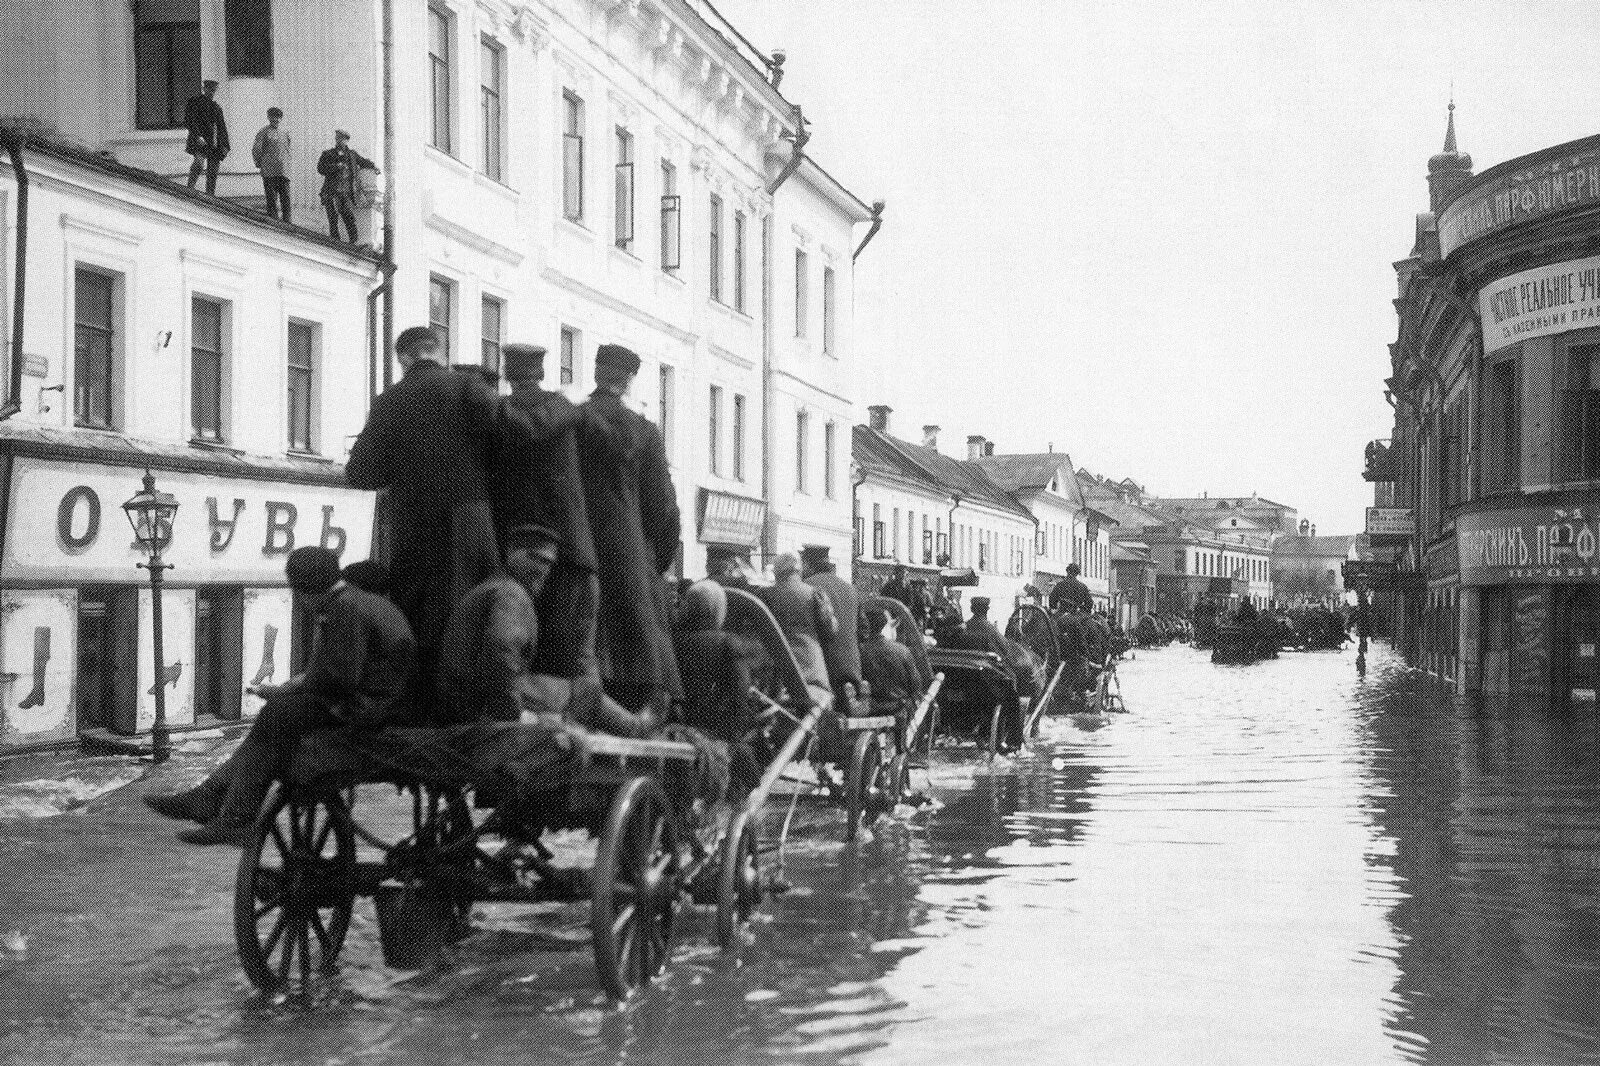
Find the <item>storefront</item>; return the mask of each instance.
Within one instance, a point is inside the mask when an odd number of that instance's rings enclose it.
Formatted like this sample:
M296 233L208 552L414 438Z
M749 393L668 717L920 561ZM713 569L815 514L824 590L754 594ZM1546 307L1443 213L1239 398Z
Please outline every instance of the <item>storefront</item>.
M706 550L706 575L716 574L731 562L756 571L762 570L765 560L760 558L760 544L766 516L766 504L762 501L701 487L697 507L697 538Z
M68 741L88 730L127 735L149 730L153 721L155 686L151 592L144 555L135 542L121 505L139 489L146 469L180 502L169 546L162 603L167 721L177 727L250 717L260 708L248 685L286 680L303 656L308 628L297 620L283 572L285 557L296 547L315 543L334 549L348 562L366 557L370 547L374 496L345 486L340 466L297 459L252 461L223 452L214 456L85 431L10 429L0 440L0 477L4 510L0 527L0 748Z

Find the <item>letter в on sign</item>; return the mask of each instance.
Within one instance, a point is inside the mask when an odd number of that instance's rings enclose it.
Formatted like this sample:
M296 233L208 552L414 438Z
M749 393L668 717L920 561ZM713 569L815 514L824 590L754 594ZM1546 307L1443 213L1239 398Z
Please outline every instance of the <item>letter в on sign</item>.
M268 500L265 504L266 514L266 535L262 550L263 554L268 556L285 555L293 551L295 544L295 525L297 518L297 508L291 503Z

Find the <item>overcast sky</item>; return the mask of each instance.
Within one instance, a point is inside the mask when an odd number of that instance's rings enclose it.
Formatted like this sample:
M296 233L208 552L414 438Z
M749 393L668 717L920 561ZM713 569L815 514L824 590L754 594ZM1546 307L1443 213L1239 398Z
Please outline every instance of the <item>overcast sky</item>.
M1077 464L1175 496L1257 493L1294 506L1326 533L1359 531L1371 488L1361 480L1362 446L1393 426L1381 389L1396 332L1394 263L1410 251L1416 213L1427 209L1426 159L1441 148L1453 80L1459 141L1480 170L1517 155L1600 131L1588 93L1600 34L1600 4L1585 2L1086 2L1046 0L716 0L719 7L759 49L788 51L784 92L814 123L809 152L864 200L887 199L886 226L857 263L858 403L890 403L895 434L917 440L923 423L941 424L943 451L960 455L971 432L992 438L1000 451L1067 450Z

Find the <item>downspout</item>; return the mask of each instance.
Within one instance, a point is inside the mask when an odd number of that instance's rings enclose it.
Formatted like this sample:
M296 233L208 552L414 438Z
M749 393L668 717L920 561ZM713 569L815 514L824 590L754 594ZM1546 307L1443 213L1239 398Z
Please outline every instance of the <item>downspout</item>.
M796 131L793 137L793 145L790 157L778 174L768 185L766 190L769 195L774 194L798 168L804 158L803 150L811 136L806 127L806 121L803 116L802 108L795 104L793 108L796 125Z
M947 515L947 529L949 550L946 554L949 561L948 566L953 569L955 564L957 541L954 528L954 515L962 501L961 494L952 494L952 502ZM938 563L936 551L935 563Z
M761 221L761 255L762 259L761 282L762 333L761 410L761 493L766 505L762 533L762 566L764 570L766 560L776 553L776 525L772 483L772 413L774 338L771 310L772 296L772 260L771 251L773 216L771 212Z
M376 354L381 367L382 386L386 389L394 382L390 356L394 342L394 301L393 278L396 268L394 248L395 238L394 214L395 116L393 77L393 0L382 0L382 87L385 187L383 215L382 262L383 280L379 290L383 296L382 327L382 350Z
M852 477L851 484L852 522L851 532L852 536L852 578L854 578L854 562L861 557L861 546L857 538L857 530L861 524L859 500L859 489L867 478L866 470L857 464L852 463L858 476Z
M11 128L1 132L16 180L17 194L15 232L16 246L12 308L12 332L8 381L5 401L0 407L0 420L8 419L21 411L26 281L26 256L28 229L28 206L29 180L23 157L26 134Z
M872 240L881 228L883 223L882 214L886 207L886 201L879 199L872 204L871 225L869 230L853 253L852 262L856 260L864 249Z

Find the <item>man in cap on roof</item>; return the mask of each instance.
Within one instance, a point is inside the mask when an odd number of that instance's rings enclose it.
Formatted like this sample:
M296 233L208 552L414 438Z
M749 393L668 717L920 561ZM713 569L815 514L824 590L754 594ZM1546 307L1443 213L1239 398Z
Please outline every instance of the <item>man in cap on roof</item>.
M439 339L427 326L403 330L394 347L405 376L373 401L366 424L351 451L344 470L349 484L360 489L387 490L381 533L386 534L392 598L406 616L417 638L420 690L431 695L440 640L458 599L501 566L489 497L489 467L498 448L501 429L499 398L477 376L453 373L441 362Z
M589 415L557 391L543 389L545 348L516 342L503 348L503 371L512 393L504 399L504 440L494 484L495 518L501 530L530 522L553 530L558 548L553 567L537 603L540 625L540 641L534 666L537 673L562 677L597 676L595 632L599 592L594 544L588 517L577 447L577 428ZM596 426L595 434L604 436L604 426Z
M268 216L287 222L291 221L291 214L288 169L291 157L292 137L281 125L283 110L275 106L267 109L268 125L258 131L252 146L252 157L262 178Z
M325 177L319 195L327 214L330 236L339 240L339 222L343 222L348 235L348 242L354 244L359 240L354 209L356 194L356 174L358 170L370 170L377 174L378 167L349 147L350 134L342 129L334 131L335 146L325 150L318 157L317 172Z
M231 149L224 113L214 98L218 85L216 80L203 81L202 92L188 99L185 108L185 124L187 135L185 151L193 157L186 186L193 190L203 169L206 178L205 193L214 195L221 161L228 155Z
M319 634L310 660L302 674L281 685L254 685L251 690L266 701L246 736L229 760L193 789L175 794L146 794L144 802L166 817L203 823L199 827L179 834L179 839L196 844L242 843L271 784L287 770L302 737L314 731L348 726L366 729L407 722L412 712L405 695L414 665L414 640L405 618L389 600L343 581L337 555L322 547L306 546L289 553L285 574L297 600L316 614Z
M830 602L837 624L834 632L823 639L822 648L830 682L841 698L840 710L847 713L852 696L842 691L847 685L859 690L862 680L862 670L859 647L860 598L853 586L839 577L827 546L807 545L801 551L802 575L806 583L824 593Z
M600 345L595 357L595 389L583 406L587 417L578 430L578 457L589 524L592 531L600 590L596 646L597 666L606 692L631 711L649 704L680 701L682 693L674 652L664 574L675 564L680 548L680 514L660 432L649 420L623 403L641 364L638 355L619 344Z

